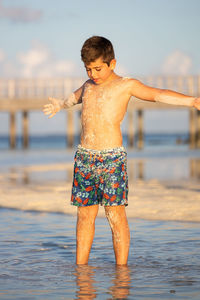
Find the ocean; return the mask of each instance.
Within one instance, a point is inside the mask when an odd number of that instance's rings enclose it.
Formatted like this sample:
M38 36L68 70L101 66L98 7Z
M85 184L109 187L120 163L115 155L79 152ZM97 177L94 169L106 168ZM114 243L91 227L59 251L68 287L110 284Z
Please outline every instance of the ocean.
M0 280L0 299L30 300L37 299L169 299L191 299L200 300L200 252L199 223L153 221L139 220L130 218L129 223L131 234L131 241L128 266L115 267L114 255L112 245L111 233L105 218L96 218L96 232L90 256L89 265L75 266L75 231L76 221L75 217L67 214L45 213L30 211L24 212L19 210L5 209L1 208L0 212L1 216L0 243L0 257L1 261Z
M73 174L73 158L76 147L70 150L66 146L66 140L64 135L41 136L37 135L31 135L29 149L22 149L20 135L17 141L17 149L13 150L9 149L9 140L7 135L1 135L0 140L0 262L0 299L24 299L28 300L37 299L136 299L200 299L200 187L200 154L198 149L190 149L188 142L188 134L145 134L144 149L140 150L136 148L132 149L127 146L127 139L124 135L124 142L128 152L129 192L129 204L126 210L131 233L131 241L128 265L119 267L115 266L111 232L102 207L96 220L96 231L88 265L76 266L75 259L76 208L70 205L71 182ZM76 146L79 138L76 137Z

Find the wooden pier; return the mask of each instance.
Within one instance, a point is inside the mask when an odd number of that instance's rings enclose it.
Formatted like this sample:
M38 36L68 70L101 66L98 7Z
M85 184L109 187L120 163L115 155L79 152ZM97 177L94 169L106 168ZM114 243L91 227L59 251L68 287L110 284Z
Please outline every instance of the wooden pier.
M29 111L42 111L44 104L48 103L48 96L63 98L67 96L84 82L84 78L70 78L68 79L38 79L32 80L28 79L8 80L0 80L0 110L9 113L10 117L10 148L16 148L16 113L20 111L22 115L23 148L28 148L29 144ZM127 113L128 123L127 130L129 147L143 148L144 142L144 119L143 115L145 110L158 110L167 109L171 110L178 109L190 109L190 120L188 125L190 134L190 148L200 148L200 112L193 108L189 108L181 106L168 105L146 101L142 101L138 99L132 99L135 101L130 101ZM200 76L174 77L150 76L146 78L138 78L144 83L159 88L172 89L179 92L193 96L200 96ZM82 108L79 104L66 112L67 123L66 132L67 143L68 147L72 147L74 143L75 131L74 120L74 116L76 112Z

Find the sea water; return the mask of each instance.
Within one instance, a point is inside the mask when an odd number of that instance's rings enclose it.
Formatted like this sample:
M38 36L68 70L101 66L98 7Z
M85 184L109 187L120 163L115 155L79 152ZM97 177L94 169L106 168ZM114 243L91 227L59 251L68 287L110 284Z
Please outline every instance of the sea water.
M95 237L90 256L89 265L83 266L75 266L75 243L76 219L75 215L18 210L0 207L0 299L112 299L200 299L200 223L156 220L145 220L128 217L131 234L131 241L128 266L116 267L113 250L111 233L107 220L103 217L97 217ZM190 165L198 166L200 158L199 150L190 150L186 143L177 144L171 135L166 143L147 143L142 151L128 149L129 169L133 160L135 170L131 180L138 179L144 183L156 178L160 181L170 181L169 192L173 183L177 189L176 181L185 181L189 191L195 180L195 192L200 191L198 185L200 178L199 169L195 168L195 173ZM23 150L19 148L15 150L1 149L0 154L1 179L10 174L10 189L17 182L25 187L34 188L34 184L43 186L47 180L49 187L54 180L56 185L66 179L66 172L39 172L37 168L41 167L47 168L53 164L60 165L67 163L72 163L75 149L71 151L62 146L54 140L54 149L46 144L39 148L36 143L29 150ZM21 167L36 167L37 172L31 172L28 182L21 177ZM38 192L37 197L42 202L42 193ZM53 138L49 144L53 145ZM192 199L188 199L192 204Z
M76 217L68 215L51 213L22 212L14 210L0 209L0 261L1 265L0 272L0 299L27 299L117 299L200 299L200 248L199 223L151 221L128 219L131 233L131 241L128 266L116 267L112 245L111 232L108 224L105 218L96 218L96 232L88 265L76 266L75 261L75 237Z

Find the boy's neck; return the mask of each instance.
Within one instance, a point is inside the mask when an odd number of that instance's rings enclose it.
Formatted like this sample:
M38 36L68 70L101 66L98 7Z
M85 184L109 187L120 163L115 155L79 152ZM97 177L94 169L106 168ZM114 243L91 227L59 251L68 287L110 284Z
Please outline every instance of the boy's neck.
M112 81L118 78L120 78L120 76L118 75L113 71L111 75L108 79L108 81Z
M99 84L96 85L102 86L108 84L108 83L113 81L119 78L122 78L113 71L109 77L103 82Z

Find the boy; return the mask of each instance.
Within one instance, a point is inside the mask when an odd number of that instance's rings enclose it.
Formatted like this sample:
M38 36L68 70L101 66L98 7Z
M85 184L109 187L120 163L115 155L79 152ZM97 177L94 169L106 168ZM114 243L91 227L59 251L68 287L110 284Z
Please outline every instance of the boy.
M130 235L125 209L128 204L128 190L127 163L126 152L122 145L122 137L120 126L126 112L129 100L133 96L145 100L162 102L170 104L193 106L200 110L200 98L191 97L172 91L149 87L134 79L126 77L122 78L114 72L116 62L113 47L110 41L103 37L98 36L94 36L85 41L81 51L81 57L86 69L87 74L89 78L80 88L73 93L65 100L61 100L53 98L49 98L51 104L45 105L44 112L50 118L63 108L68 108L82 102L82 112L81 121L82 125L81 140L75 155L74 174L71 203L77 206L76 259L76 264L87 264L93 240L95 229L95 219L97 215L99 204L103 205L105 209L105 213L110 225L112 233L114 251L117 265L126 265L128 258Z

